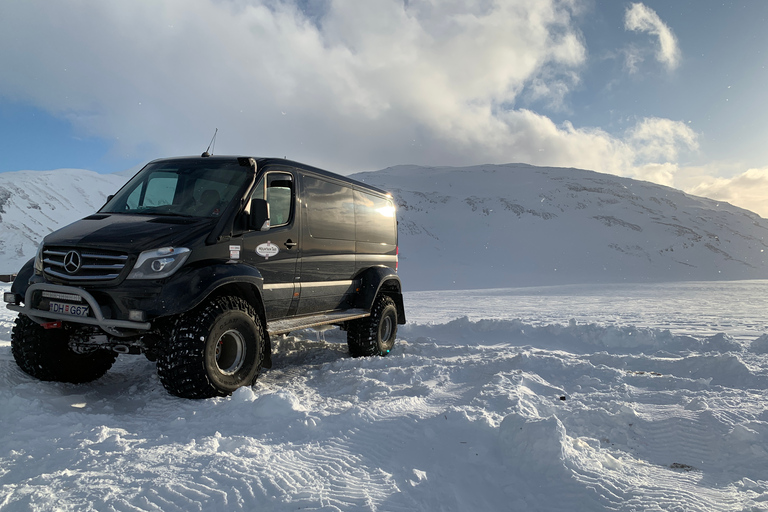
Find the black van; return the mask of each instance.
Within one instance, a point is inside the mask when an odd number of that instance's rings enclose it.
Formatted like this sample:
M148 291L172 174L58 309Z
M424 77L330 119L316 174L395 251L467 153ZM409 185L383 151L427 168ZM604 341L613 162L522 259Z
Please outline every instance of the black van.
M271 336L312 327L336 324L346 331L351 356L387 355L394 345L398 324L406 323L399 275L396 214L392 195L351 179L285 159L214 156L198 156L151 161L96 213L46 236L36 256L21 269L5 299L8 308L19 313L12 334L12 354L23 371L41 380L88 382L105 374L120 353L143 354L156 363L160 380L169 392L181 397L200 398L228 394L239 387L253 384L262 369L271 367Z

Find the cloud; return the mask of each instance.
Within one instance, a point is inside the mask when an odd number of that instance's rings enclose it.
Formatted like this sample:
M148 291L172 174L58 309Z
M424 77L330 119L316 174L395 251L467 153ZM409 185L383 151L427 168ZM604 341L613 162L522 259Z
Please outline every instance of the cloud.
M755 212L768 219L768 168L753 168L731 178L724 178L709 176L701 176L699 184L687 187L686 192L728 202Z
M400 163L435 165L471 165L482 161L575 167L626 175L643 174L651 163L671 169L680 150L695 148L695 134L679 122L655 118L643 120L621 138L597 128L554 123L548 116L519 107L524 95L562 111L587 59L587 48L574 20L581 11L579 0L452 0L438 3L431 0L339 0L309 3L303 0L184 0L113 2L94 0L4 2L0 8L0 96L36 106L70 121L80 135L113 141L115 153L144 158L201 153L218 127L216 152L288 157L341 172L376 169Z
M672 31L661 19L655 11L640 3L633 3L625 12L625 29L638 32L645 32L658 38L655 58L668 69L673 70L677 68L680 62L680 51L676 37ZM630 72L634 72L642 58L637 49L633 47L626 55L626 63Z
M80 136L111 139L117 153L161 155L199 153L218 126L217 151L287 156L346 171L390 165L397 162L470 163L487 150L506 161L516 149L500 142L507 134L505 118L526 86L551 105L561 104L578 77L575 72L586 60L586 48L572 18L579 3L572 0L454 0L449 2L380 0L341 0L311 4L296 0L184 0L119 2L33 0L2 5L0 13L0 93L4 98L34 105L70 121Z
M630 46L622 50L621 54L622 53L624 57L624 66L628 72L628 73L633 74L638 72L642 63L644 59L642 50L634 46Z
M637 160L647 163L672 162L676 161L681 148L693 151L698 149L698 136L689 126L680 121L653 117L644 119L639 122L628 131L627 141L634 147Z
M675 163L666 162L664 163L652 163L641 165L635 168L632 174L633 178L639 179L671 187L674 187L676 178L679 171L679 166Z

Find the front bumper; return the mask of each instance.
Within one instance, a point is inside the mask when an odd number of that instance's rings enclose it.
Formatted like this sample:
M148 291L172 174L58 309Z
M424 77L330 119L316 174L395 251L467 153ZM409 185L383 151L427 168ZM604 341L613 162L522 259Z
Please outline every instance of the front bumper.
M97 326L107 333L116 336L129 336L138 331L146 331L151 329L151 324L147 322L106 318L103 313L101 307L95 298L89 293L81 288L47 283L36 283L29 286L26 291L23 306L14 299L13 303L7 303L7 308L13 311L24 314L36 322L41 324L51 321L59 320L74 323ZM90 315L83 317L49 311L38 307L43 300L43 292L48 292L78 296L90 306Z

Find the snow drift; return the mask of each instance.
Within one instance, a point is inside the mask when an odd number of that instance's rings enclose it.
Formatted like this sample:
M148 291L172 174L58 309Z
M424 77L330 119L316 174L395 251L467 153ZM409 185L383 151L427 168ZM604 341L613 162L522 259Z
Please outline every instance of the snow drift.
M721 511L768 510L768 409L764 396L768 378L764 321L750 316L751 334L736 339L727 334L676 333L652 327L613 325L607 316L594 323L547 323L561 306L539 308L538 322L519 321L505 305L487 310L496 320L452 318L435 294L407 295L407 308L418 317L429 308L444 312L431 323L410 323L402 328L394 352L385 358L349 358L341 332L301 332L276 339L274 368L265 372L253 388L241 388L230 397L196 401L175 398L166 393L145 358L122 356L107 376L85 386L36 381L20 371L12 361L8 344L11 314L0 312L0 510L206 510L493 511L652 510ZM702 288L685 293L716 310L720 306ZM665 307L661 300L637 312L642 315ZM765 308L766 294L753 298ZM695 319L695 306L682 312Z

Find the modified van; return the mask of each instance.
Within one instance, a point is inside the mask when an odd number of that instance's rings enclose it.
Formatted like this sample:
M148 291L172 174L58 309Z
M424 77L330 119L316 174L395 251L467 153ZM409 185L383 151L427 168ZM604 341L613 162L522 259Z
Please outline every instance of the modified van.
M335 325L345 330L351 356L385 356L393 349L398 325L405 322L401 282L398 276L398 237L395 205L391 194L346 177L289 160L240 156L210 156L197 156L150 161L97 212L46 236L35 258L23 266L5 298L8 308L19 313L11 336L12 354L21 369L37 379L77 383L92 381L107 373L119 354L143 354L156 363L159 379L169 392L180 397L199 398L227 395L239 387L252 385L263 369L272 367L272 337L307 328Z

